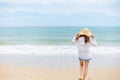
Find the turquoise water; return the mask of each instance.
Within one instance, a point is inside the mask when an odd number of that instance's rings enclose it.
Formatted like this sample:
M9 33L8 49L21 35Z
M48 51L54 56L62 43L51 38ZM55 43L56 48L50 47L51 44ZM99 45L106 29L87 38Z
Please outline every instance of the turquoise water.
M71 44L71 40L76 33L80 31L83 27L76 27L72 26L74 27L0 27L0 45L13 44L27 44L44 45L69 45ZM89 27L90 30L94 33L95 37L98 42L98 45L104 45L115 46L113 45L117 46L120 46L120 27Z

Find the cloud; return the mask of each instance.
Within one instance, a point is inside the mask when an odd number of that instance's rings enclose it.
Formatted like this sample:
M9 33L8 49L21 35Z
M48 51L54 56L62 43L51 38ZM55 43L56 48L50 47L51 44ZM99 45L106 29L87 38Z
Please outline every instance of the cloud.
M4 5L0 6L0 14L4 15L5 14L9 13L14 14L21 13L21 14L23 13L34 14L32 13L37 14L45 14L66 15L83 14L94 14L98 15L113 16L120 16L120 11L118 9L120 8L114 4L118 4L119 0L1 0L0 3Z

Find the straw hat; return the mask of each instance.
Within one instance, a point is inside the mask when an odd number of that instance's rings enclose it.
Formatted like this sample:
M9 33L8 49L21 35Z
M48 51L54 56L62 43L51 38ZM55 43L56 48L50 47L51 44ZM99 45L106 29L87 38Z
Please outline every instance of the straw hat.
M93 35L91 31L87 28L83 28L79 33L79 35L83 35L92 36Z

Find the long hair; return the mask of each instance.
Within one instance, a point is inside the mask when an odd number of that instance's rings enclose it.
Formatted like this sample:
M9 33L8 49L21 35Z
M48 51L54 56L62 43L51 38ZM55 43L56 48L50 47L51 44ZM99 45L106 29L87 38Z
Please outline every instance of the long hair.
M76 42L80 37L84 37L85 38L84 42L87 43L90 41L89 37L85 35L81 35L77 34L76 36L76 40L75 38Z

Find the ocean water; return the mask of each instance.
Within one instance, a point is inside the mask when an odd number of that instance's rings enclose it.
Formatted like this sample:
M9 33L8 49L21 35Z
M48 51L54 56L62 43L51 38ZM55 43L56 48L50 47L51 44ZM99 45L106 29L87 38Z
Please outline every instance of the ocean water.
M80 31L83 27L0 27L0 45L9 44L27 44L44 45L71 45L71 40L76 33ZM103 46L107 45L112 46L119 46L120 44L120 27L89 27L89 28L94 34L97 41L99 45Z
M77 53L76 47L70 43L74 35L82 29L84 27L70 27L66 26L68 27L0 27L0 53L3 54L73 54ZM120 53L120 27L89 27L89 28L94 34L97 41L98 45L97 47L93 47L89 50L93 53L107 54Z

